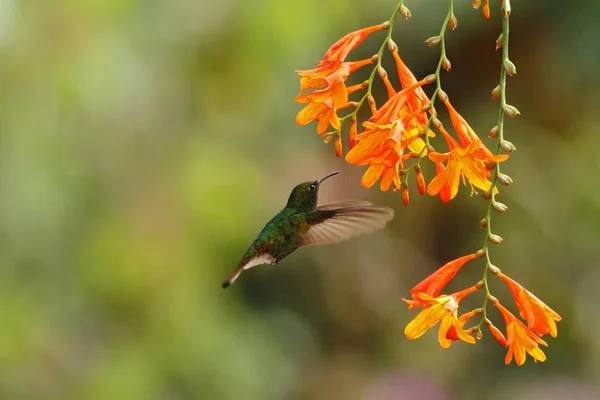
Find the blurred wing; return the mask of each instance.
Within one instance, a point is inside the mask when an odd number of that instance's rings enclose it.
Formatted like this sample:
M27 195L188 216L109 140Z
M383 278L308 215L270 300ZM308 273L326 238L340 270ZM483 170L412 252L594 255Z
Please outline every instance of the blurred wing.
M345 200L343 201L339 201L327 203L317 206L317 211L331 210L335 210L343 208L356 207L363 207L372 205L370 202L362 200Z
M393 218L394 212L391 208L379 206L374 206L367 202L352 202L353 206L346 206L339 208L335 208L333 204L346 205L350 202L340 202L338 203L331 203L318 207L316 211L306 214L305 219L308 224L306 231L300 233L297 245L302 246L336 243L358 236L381 229Z

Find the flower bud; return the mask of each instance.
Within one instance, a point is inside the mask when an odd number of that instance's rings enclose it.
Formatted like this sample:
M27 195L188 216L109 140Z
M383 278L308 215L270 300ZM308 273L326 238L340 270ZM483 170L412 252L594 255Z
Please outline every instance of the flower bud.
M437 94L440 101L444 102L444 103L448 101L448 97L446 93L442 90L440 89Z
M505 59L503 63L505 69L508 75L512 76L516 74L516 67L513 62L508 59Z
M500 49L503 45L503 39L504 41L503 34L502 32L497 39L496 41L496 45L495 50L496 50Z
M482 220L481 218L479 225L481 229L482 227L482 229L487 227L488 225L488 223L487 218L483 218Z
M482 195L483 199L486 200L490 200L492 195L490 190L486 191L484 191Z
M498 299L493 296L494 295L490 295L488 296L488 300L489 300L491 304L498 304Z
M500 172L497 176L497 178L498 182L504 185L508 185L513 183L513 181L511 177L505 174L501 173Z
M377 66L377 72L379 76L383 79L383 78L387 77L387 73L383 67L379 66L378 68Z
M428 145L427 148L427 152L430 153L435 152L435 149L430 145Z
M408 187L406 184L402 184L402 193L403 203L406 207L409 203L409 194Z
M485 285L485 283L481 280L477 282L475 286L478 289L480 289L484 287Z
M519 115L521 115L520 114L519 110L515 107L507 104L508 105L504 105L503 108L505 114L510 117L515 117Z
M516 150L516 148L511 142L504 140L502 140L500 144L501 148L505 151L507 152L511 152Z
M454 14L453 13L450 17L449 21L448 22L448 26L452 29L450 30L455 30L458 24L457 18L456 18Z
M424 112L428 112L431 108L431 103L428 103L422 107L421 111Z
M500 85L498 85L492 90L491 95L492 99L494 99L495 100L500 98L501 94L501 90Z
M434 36L425 40L428 46L435 46L439 44L441 40L441 37L439 36Z
M426 77L425 76L425 81L427 84L434 83L437 79L436 75L432 74L431 74Z
M503 4L502 5L501 10L504 17L508 17L511 13L511 9L510 0L505 0Z
M496 275L501 272L500 269L492 264L488 264L487 268L492 274Z
M497 163L495 162L485 163L485 168L489 171L493 171L496 167Z
M371 63L376 63L379 57L378 54L373 55L370 59Z
M480 249L475 253L476 257L477 258L481 258L485 256L485 251L484 249Z
M505 347L509 346L506 339L500 330L496 327L486 318L486 324L490 330L491 333L495 340L504 347Z
M500 202L494 201L492 204L493 209L499 213L503 213L507 211L508 209L508 208L505 204Z
M483 334L482 334L481 330L478 330L476 334L476 338L477 340L481 340L483 338Z
M451 68L451 63L449 59L445 57L444 57L442 61L442 67L447 71L449 71Z
M406 19L408 19L412 17L411 12L406 6L402 5L399 10L400 14Z
M390 22L388 21L384 21L384 22L380 24L381 28L384 30L385 30L389 29L390 25Z
M499 127L500 126L496 125L490 131L488 135L489 138L492 139L498 137L499 133Z
M444 128L443 127L443 125L440 120L436 117L435 116L432 120L432 124L438 129ZM447 99L447 96L446 97Z
M335 133L336 132L328 132L321 135L323 138L325 144L329 144L330 143L332 138Z
M425 180L421 169L418 165L415 168L416 174L416 178L417 186L418 190L421 195L425 195L424 194L426 190Z
M502 243L503 239L501 236L494 234L490 234L489 236L489 240L493 243L495 244L499 244Z
M340 134L336 134L335 139L335 149L336 157L340 158L342 154L343 150L342 145L342 141L341 136Z
M388 41L388 48L390 52L394 52L398 50L398 47L396 43L390 38Z

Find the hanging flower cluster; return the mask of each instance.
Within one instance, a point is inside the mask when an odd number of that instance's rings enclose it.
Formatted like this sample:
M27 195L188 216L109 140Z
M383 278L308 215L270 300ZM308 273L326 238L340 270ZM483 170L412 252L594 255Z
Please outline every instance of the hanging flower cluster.
M379 182L380 191L401 191L404 205L410 204L409 178L413 173L419 195L438 196L444 204L455 198L462 183L469 186L471 196L481 192L488 205L487 214L479 224L485 231L482 249L447 263L412 289L410 300L404 300L412 308L423 308L406 327L405 334L410 339L416 339L439 322L439 344L446 349L456 340L472 343L481 338L483 325L487 327L494 338L509 351L504 362L509 363L514 359L518 365L523 365L527 353L536 361L544 361L546 357L540 346L548 345L541 337L547 334L557 337L556 322L562 318L544 303L491 263L489 245L501 243L504 239L491 231L492 212L504 213L509 208L497 200L498 184L511 185L512 178L500 172L500 165L508 160L515 146L504 138L504 117L517 117L520 111L506 102L506 76L516 74L516 67L508 56L509 17L511 11L510 0L501 1L502 33L496 41L496 49L503 49L499 85L492 90L492 98L500 101L498 120L487 136L496 141L497 151L491 151L452 104L441 84L441 70L450 71L451 63L446 54L446 28L457 29L458 21L454 13L453 0L448 0L448 11L438 35L426 39L427 45L440 47L439 61L433 74L417 79L400 56L398 47L392 39L392 32L398 13L407 19L412 15L402 0L388 21L349 33L333 44L313 69L295 71L300 77L300 92L295 100L305 105L295 119L300 126L317 121L317 132L327 144L333 140L336 156L343 157L342 134L347 131L348 150L344 160L350 164L367 167L360 183L367 189ZM466 262L482 258L485 262L483 279L475 285L449 295L440 294ZM520 319L503 306L490 292L488 285L488 272L504 281L513 295ZM378 53L367 59L348 62L350 55L368 36L387 31ZM482 307L458 315L459 304L465 297L482 289L485 294ZM395 88L382 65L384 55L393 57L400 86ZM487 315L487 305L494 305L505 321L505 334L491 322ZM442 103L451 121L452 131L447 130L437 117L436 100ZM366 81L348 85L353 73L359 69L370 65L371 73ZM388 98L376 101L372 89L377 80L385 87ZM482 9L485 20L490 19L490 1L475 0L472 7ZM422 166L429 163L436 172L427 183ZM359 111L368 105L369 117L359 122ZM433 95L426 96L426 87L433 87ZM468 328L464 327L474 319L480 320ZM439 143L440 152L434 146L434 137ZM354 101L349 99L355 94L361 93Z

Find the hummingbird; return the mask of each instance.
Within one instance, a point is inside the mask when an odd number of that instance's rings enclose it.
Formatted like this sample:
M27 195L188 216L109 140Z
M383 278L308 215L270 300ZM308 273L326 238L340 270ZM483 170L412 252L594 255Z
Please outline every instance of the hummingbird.
M242 272L258 265L267 264L275 265L298 248L313 245L321 245L340 242L347 239L382 229L394 217L394 210L388 207L372 205L370 202L353 200L341 201L318 205L318 193L321 183L332 176L339 174L336 170L315 181L311 181L298 184L292 191L288 199L286 206L267 223L247 250L239 264L226 280L222 283L222 287L226 288L235 282Z

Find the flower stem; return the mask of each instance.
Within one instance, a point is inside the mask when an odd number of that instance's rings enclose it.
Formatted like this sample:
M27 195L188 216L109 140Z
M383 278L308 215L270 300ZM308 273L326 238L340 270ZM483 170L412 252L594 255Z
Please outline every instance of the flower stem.
M498 184L497 178L500 173L500 164L497 163L492 176L492 183L490 189L490 198L485 219L486 223L486 232L483 249L485 253L486 265L484 269L482 280L484 284L485 293L485 297L482 308L483 312L481 322L477 325L477 329L481 334L481 328L487 317L487 306L491 295L489 290L488 281L488 272L492 264L489 250L490 236L492 233L491 223L493 207L496 197L494 192ZM503 133L505 115L504 108L507 104L506 99L506 84L507 72L504 65L505 61L509 60L508 50L509 40L509 16L502 16L502 26L503 38L501 67L499 83L500 91L500 104L498 118L498 144L496 154L500 154L501 150L501 144L504 137Z
M434 74L436 78L436 88L430 98L431 111L425 127L425 138L426 146L424 147L430 146L429 137L428 133L433 119L436 115L434 105L436 99L441 89L441 70L443 61L446 57L446 52L445 33L450 19L453 14L454 0L448 0L448 11L440 30L439 36L440 40L439 44L440 48L440 57ZM419 162L422 157L422 153L417 162Z

